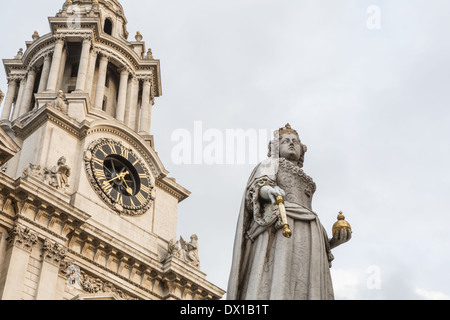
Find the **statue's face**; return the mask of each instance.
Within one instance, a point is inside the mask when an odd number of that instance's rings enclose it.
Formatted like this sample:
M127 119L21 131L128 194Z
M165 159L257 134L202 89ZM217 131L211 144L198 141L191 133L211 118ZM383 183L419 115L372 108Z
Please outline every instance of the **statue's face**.
M297 135L295 134L283 134L280 139L280 143L279 148L280 157L292 161L299 161L301 154L302 146L301 148L301 143Z

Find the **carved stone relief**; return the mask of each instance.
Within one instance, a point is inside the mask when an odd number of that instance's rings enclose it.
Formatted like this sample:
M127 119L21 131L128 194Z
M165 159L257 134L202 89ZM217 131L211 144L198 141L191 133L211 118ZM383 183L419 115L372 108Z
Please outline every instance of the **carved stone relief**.
M138 299L124 292L111 283L91 275L82 270L71 261L63 260L60 266L60 273L66 280L66 285L70 291L70 289L78 289L78 290L93 294L100 293L113 293L122 299L127 300L138 300Z
M38 236L28 228L19 225L15 225L10 231L7 240L10 244L30 252L32 251L33 247L38 241Z
M62 246L57 243L52 241L48 239L47 238L44 242L43 249L43 256L44 260L53 264L59 266L60 262L64 259L66 255L66 251L65 247Z
M171 257L176 257L195 267L200 268L200 262L198 252L199 250L198 239L197 235L191 235L191 242L186 242L181 236L179 241L171 240L168 247L168 254L165 260L169 259Z
M66 163L66 157L61 157L58 161L56 166L52 167L51 169L43 168L39 165L30 164L22 173L22 178L27 179L25 178L32 177L42 181L48 185L55 188L60 191L65 192L70 186L68 180L71 174L71 169Z

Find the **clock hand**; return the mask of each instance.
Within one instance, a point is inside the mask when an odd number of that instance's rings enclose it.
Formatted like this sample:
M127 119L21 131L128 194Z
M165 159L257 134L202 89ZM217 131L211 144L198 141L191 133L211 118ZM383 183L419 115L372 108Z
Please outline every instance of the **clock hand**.
M133 195L133 191L132 188L130 188L124 178L124 177L123 175L122 180L124 183L126 187L126 190L129 195ZM128 175L128 172L127 173Z
M108 181L105 182L109 183L117 179L121 178L121 175L117 175L116 177Z
M124 172L123 172L119 174L114 178L106 182L109 183L117 179L122 179L122 181L124 177L129 174L128 171Z

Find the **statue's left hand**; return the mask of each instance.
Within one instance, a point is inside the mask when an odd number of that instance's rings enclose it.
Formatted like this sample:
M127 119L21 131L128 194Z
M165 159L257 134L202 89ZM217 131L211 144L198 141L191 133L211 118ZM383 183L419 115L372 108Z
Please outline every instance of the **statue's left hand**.
M352 231L351 231L347 229L343 229L339 231L336 231L329 243L330 243L330 245L331 249L335 248L347 242L351 239L352 235Z

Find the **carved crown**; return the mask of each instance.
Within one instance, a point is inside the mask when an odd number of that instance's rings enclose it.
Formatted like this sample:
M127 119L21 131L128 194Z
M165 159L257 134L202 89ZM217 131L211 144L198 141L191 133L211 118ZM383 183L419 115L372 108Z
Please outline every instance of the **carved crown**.
M285 125L285 127L279 129L279 134L280 136L284 134L296 134L298 137L298 132L296 130L292 129L291 125L289 123Z

